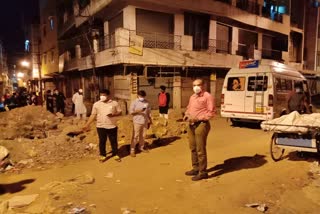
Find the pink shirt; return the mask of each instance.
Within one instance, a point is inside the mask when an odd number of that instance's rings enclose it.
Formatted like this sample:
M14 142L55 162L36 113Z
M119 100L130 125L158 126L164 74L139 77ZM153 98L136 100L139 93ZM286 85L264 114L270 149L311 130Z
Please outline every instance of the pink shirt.
M200 92L200 94L199 95L195 94L190 97L188 107L187 105L186 115L189 116L194 119L201 120L208 120L212 118L215 114L215 108L214 99L209 92Z

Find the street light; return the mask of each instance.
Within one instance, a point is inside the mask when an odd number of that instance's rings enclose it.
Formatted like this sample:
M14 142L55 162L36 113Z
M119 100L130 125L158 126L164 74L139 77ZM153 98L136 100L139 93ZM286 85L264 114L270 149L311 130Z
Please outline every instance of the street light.
M21 63L22 66L25 67L29 67L30 66L30 62L29 62L25 60L24 59Z

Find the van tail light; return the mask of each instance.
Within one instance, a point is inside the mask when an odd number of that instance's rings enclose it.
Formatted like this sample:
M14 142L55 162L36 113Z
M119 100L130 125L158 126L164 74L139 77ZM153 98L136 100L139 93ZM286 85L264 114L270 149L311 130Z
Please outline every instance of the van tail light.
M269 94L268 99L268 105L269 107L273 107L273 103L274 99L273 101L273 95Z
M224 94L221 94L221 103L223 106L224 102Z

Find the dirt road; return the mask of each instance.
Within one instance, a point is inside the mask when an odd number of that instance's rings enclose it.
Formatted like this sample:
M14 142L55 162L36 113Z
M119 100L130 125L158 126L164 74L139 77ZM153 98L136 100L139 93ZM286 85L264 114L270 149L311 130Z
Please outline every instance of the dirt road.
M244 204L253 203L265 204L268 208L267 213L318 213L320 206L319 175L309 173L310 167L315 159L311 158L305 159L298 158L295 153L288 153L285 159L275 163L269 156L269 142L272 134L257 129L233 127L222 118L216 118L212 123L212 129L209 135L208 144L208 159L209 179L196 182L191 181L190 177L185 176L184 172L190 169L190 156L186 136L181 136L178 140L170 139L160 142L160 146L153 146L149 153L138 154L136 158L125 156L120 163L111 159L104 163L100 163L95 159L89 158L76 162L69 162L55 163L48 169L27 169L19 174L10 174L0 175L0 184L2 184L2 193L0 201L18 195L39 194L38 198L29 206L20 210L29 213L66 213L76 207L85 208L87 212L96 213L186 213L260 213L254 208L248 208ZM77 182L77 176L84 174L87 179L94 178L94 182Z

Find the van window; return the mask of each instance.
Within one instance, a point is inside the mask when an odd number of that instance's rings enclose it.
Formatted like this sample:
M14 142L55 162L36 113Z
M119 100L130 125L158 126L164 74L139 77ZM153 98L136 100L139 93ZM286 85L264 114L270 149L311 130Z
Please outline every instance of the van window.
M284 92L291 91L293 86L292 85L292 80L287 79L283 79L277 78L275 79L276 91L279 92Z
M242 91L244 90L245 78L246 77L229 77L228 79L227 86L227 90L230 91Z
M250 91L266 91L267 89L268 77L266 76L252 76L248 78L248 86L247 90Z

